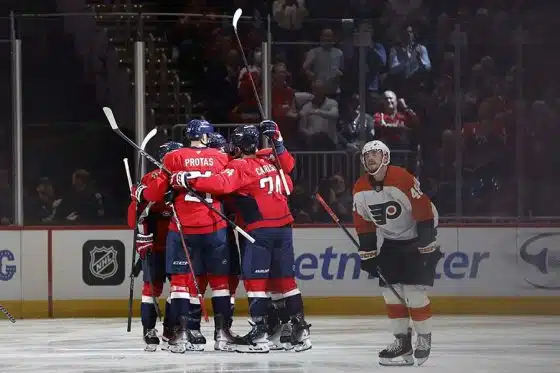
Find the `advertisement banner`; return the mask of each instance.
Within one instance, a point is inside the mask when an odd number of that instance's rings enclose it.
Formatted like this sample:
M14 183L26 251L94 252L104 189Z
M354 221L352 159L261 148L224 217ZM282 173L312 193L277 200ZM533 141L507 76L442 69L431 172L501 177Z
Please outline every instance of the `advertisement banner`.
M1 233L0 248L0 301L17 300L21 300L22 294L21 247L21 231L5 231Z

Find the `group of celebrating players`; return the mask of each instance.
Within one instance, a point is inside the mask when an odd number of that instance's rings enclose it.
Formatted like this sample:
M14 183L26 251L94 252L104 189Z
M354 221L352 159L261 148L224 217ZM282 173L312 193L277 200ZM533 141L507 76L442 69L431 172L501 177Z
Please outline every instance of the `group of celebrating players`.
M155 351L160 341L156 330L157 308L154 303L161 294L165 279L170 277L170 293L166 304L161 347L175 353L204 350L207 341L200 331L204 291L210 284L215 327L214 350L262 353L277 350L307 351L312 347L308 323L304 317L302 297L295 280L292 229L293 218L289 209L287 196L293 187L289 174L296 163L284 145L277 123L265 119L259 126L244 125L235 129L229 143L205 120L192 120L185 126L184 139L188 144L169 142L160 147L161 169L148 173L133 190L129 213L129 225L136 228L136 249L143 260L144 284L142 291L141 317L147 351ZM436 242L438 221L437 210L420 188L418 180L405 169L390 164L390 150L382 141L366 142L360 154L365 173L356 181L353 192L353 211L362 269L379 280L395 340L379 353L380 365L413 365L415 359L419 366L428 359L431 349L431 312L427 289L433 285L437 263L443 255ZM231 332L235 295L241 276L248 298L251 330L243 337ZM272 148L258 149L262 136L270 140ZM412 344L413 330L417 335L416 344ZM235 237L234 230L244 233Z
M155 351L160 342L156 329L157 311L154 303L161 294L165 278L170 278L170 293L166 303L162 340L163 348L175 353L204 350L207 341L200 331L204 291L210 286L215 329L215 350L261 353L277 350L305 351L311 348L309 325L304 318L302 297L296 283L294 271L294 252L291 226L293 222L284 186L293 189L289 174L296 163L285 147L278 127L274 121L263 121L259 126L245 125L236 128L229 143L205 120L191 120L184 129L185 145L170 141L161 146L158 154L163 167L144 176L132 192L132 201L129 207L129 225L136 228L136 249L143 261L144 283L142 291L141 315L146 351ZM247 295L252 328L246 336L238 336L231 332L235 296L241 274ZM274 148L258 149L262 136L269 138ZM250 240L241 235L236 239L233 228L241 226ZM230 225L223 213L237 222Z

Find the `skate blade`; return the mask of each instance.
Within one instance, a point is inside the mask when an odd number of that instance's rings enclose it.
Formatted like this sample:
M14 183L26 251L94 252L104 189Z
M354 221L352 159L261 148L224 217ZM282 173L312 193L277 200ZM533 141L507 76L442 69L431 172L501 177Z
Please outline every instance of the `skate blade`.
M416 361L418 366L420 366L425 363L428 359L430 357L427 357L423 358L417 358Z
M169 344L168 347L168 351L172 353L177 353L182 354L189 350L189 348L188 344L182 344L173 345Z
M407 356L402 356L392 359L384 358L380 358L379 363L380 365L385 366L413 366L414 364L414 360L411 355L405 355Z
M190 344L187 346L187 350L190 351L197 352L201 352L205 350L206 344Z
M303 352L311 349L312 347L311 341L308 339L298 344L293 346L294 351L297 352Z
M258 346L250 346L244 345L246 346L241 346L237 345L235 351L239 353L269 353L270 349L269 350L268 345L260 347Z
M231 344L225 343L215 343L214 348L215 351L232 352L236 352L236 346Z
M149 344L145 346L144 351L149 352L155 352L157 350L157 346L159 346L156 344Z

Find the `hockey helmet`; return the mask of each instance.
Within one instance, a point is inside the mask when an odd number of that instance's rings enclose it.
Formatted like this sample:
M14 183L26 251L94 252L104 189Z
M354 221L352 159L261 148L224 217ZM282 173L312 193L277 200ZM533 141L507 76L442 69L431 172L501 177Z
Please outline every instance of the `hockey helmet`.
M174 150L179 149L183 147L183 144L178 142L170 141L161 145L158 150L157 155L159 161L161 162L164 156L168 153Z
M382 167L389 165L390 161L390 151L386 144L378 140L368 142L363 146L360 157L362 163L365 169L369 174L373 175L377 174ZM381 154L381 158L375 159L377 154ZM370 166L367 164L370 163ZM371 166L373 166L373 170Z
M200 141L206 133L206 135L215 131L213 127L208 121L199 119L194 119L189 121L185 127L184 132L184 136L185 140L190 141Z
M258 150L260 134L256 126L252 125L243 125L235 129L231 137L231 144L236 153L249 154L254 154Z
M218 149L224 152L227 144L227 141L223 135L217 132L213 132L209 134L208 135L208 142L207 147Z

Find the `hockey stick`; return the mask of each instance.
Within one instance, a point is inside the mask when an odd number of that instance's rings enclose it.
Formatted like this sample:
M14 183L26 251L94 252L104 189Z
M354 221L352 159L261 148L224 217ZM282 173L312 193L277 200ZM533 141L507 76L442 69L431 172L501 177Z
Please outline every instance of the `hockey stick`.
M183 247L189 268L194 279L194 283L198 298L201 306L201 310L204 317L205 322L209 322L208 316L204 302L203 296L201 293L200 288L197 281L196 276L194 269L186 243L184 237L182 233L182 226L173 203L170 204L172 211L173 217L177 226L179 235L181 240L182 247Z
M333 220L344 232L356 247L358 249L360 249L360 246L358 242L354 237L348 230L347 228L343 226L338 217L331 208L327 204L319 193L316 193L315 198L322 206L325 210L331 217ZM399 300L403 305L407 305L406 301L386 279L383 275L379 266L377 266L376 270L379 277L387 286L390 290Z
M137 207L135 217L135 224L132 248L132 260L130 277L128 311L127 324L127 332L131 331L132 316L133 310L133 298L135 278L134 274L136 267L136 236L138 232L137 224L139 216L138 215L138 205ZM127 158L124 158L123 161L128 184L129 186L129 191L132 192L132 180L129 163ZM141 143L141 149L145 149L147 143L157 134L157 128L153 128L146 136ZM156 309L156 313L161 322L161 313L156 298L155 300L153 285L150 274L150 285L154 302L154 306ZM140 153L138 164L140 168L142 164L142 156Z
M259 96L257 88L252 76L245 52L238 33L238 29L237 25L239 20L242 15L242 9L238 8L234 14L232 23L234 30L236 38L247 73L249 77L259 110L261 116L263 120L267 119ZM277 152L275 147L273 144L272 149L275 160L275 166L279 171L280 176L282 183L288 197L291 193L288 187L288 185L284 171L280 165Z
M10 322L15 323L16 323L16 320L10 312L4 307L0 305L0 311L5 314L7 318L8 318Z
M171 173L162 163L158 161L143 149L142 149L122 132L117 125L115 118L111 109L107 107L103 107L103 110L112 129L112 130L147 159L160 168L169 175L171 175ZM213 207L212 204L205 200L205 198L199 195L194 189L187 185L187 191L198 198L200 203L204 204L207 208L211 210L224 220L236 231L252 243L254 243L255 239L232 221L220 211Z

